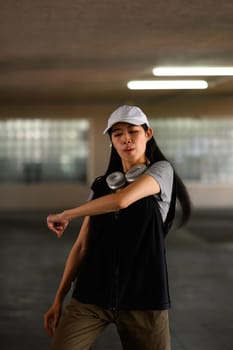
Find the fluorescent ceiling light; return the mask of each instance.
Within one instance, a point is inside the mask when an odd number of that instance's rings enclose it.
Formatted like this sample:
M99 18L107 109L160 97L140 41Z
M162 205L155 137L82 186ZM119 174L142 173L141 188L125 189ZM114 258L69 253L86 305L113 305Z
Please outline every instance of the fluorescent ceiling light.
M233 76L233 67L155 67L153 70L153 74L156 76Z
M208 88L208 84L206 81L202 80L140 80L136 81L129 81L127 85L127 87L131 90L163 90L165 89L170 90L177 89L175 90L192 89L206 89Z

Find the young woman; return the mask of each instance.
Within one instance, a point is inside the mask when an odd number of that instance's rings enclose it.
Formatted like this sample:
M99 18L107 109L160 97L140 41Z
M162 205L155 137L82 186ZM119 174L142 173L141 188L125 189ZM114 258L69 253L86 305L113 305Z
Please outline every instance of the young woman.
M90 349L96 338L111 321L116 325L124 350L170 350L170 342L168 312L170 305L164 239L174 219L176 198L180 201L182 212L181 225L188 220L190 213L190 200L184 185L170 164L159 150L146 116L140 108L133 106L121 106L111 114L104 132L109 134L112 145L110 161L105 175L98 178L92 184L92 199L76 208L63 211L62 213L49 215L47 219L48 228L61 237L70 220L80 217L85 217L80 232L69 254L63 275L53 303L44 317L44 326L49 335L53 335L52 350L77 350ZM73 282L75 281L71 300L62 311L63 301Z

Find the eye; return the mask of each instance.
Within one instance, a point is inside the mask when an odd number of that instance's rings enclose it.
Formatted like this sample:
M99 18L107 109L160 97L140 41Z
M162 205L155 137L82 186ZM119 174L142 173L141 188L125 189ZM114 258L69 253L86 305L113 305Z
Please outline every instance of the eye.
M120 137L122 134L122 132L115 132L117 133L113 133L112 136L115 137Z
M132 128L134 129L130 129L129 132L129 133L133 134L138 132L140 131L136 128Z

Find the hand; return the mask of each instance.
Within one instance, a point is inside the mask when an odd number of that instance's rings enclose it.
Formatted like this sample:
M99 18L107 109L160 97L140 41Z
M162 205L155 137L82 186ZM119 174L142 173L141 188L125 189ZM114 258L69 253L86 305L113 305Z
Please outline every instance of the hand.
M53 336L58 325L60 319L62 306L60 303L54 303L50 308L44 315L44 328L49 336Z
M52 214L48 215L47 219L47 223L48 227L51 231L55 232L58 238L60 238L63 234L65 230L68 225L69 221L63 218L63 214L62 213L60 214Z

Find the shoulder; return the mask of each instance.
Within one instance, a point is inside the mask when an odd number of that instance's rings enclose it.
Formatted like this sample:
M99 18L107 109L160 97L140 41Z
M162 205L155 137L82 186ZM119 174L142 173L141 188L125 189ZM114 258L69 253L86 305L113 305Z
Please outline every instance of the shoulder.
M154 163L147 169L146 174L150 175L151 176L159 183L160 189L160 200L164 202L170 202L172 190L174 174L174 171L172 165L167 161L159 161Z
M92 198L92 199L103 195L108 193L109 191L106 181L106 177L104 176L98 176L93 182L91 186Z
M172 166L168 161L164 160L163 161L159 161L152 164L149 167L146 171L146 173L151 175L166 176L173 178L173 175L174 171Z

